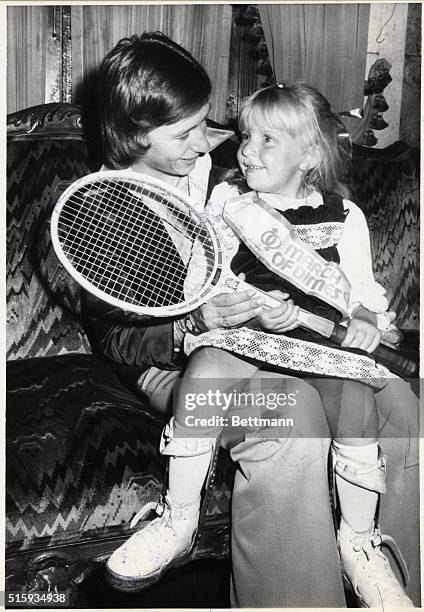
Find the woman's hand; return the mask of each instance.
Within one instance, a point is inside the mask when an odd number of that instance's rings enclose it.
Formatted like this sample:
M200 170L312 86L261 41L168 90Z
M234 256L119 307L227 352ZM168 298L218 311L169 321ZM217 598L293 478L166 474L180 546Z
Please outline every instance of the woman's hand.
M190 317L195 327L196 331L203 332L219 328L230 328L242 326L243 324L259 315L263 310L264 297L255 297L255 290L247 290L242 292L228 293L219 294L211 298L207 303L200 306L192 312Z
M380 331L371 321L357 317L353 317L349 323L346 336L342 344L343 347L356 348L369 352L373 352L381 342L382 335Z
M281 305L274 308L269 308L265 310L254 319L251 323L251 327L258 327L271 333L284 333L299 327L298 321L299 307L294 305L293 301L289 299L289 294L276 290L271 290L268 294L281 301Z

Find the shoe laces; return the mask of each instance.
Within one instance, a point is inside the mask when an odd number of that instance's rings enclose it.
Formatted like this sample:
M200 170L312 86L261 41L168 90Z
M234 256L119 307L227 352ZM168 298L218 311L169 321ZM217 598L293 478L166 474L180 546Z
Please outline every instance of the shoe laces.
M130 523L130 529L135 528L140 521L152 511L155 511L159 518L164 518L166 523L171 517L171 509L169 504L166 499L162 499L158 502L149 502L146 504L135 514Z
M368 563L367 564L361 563L362 567L373 581L379 592L381 600L406 597L404 592L390 566L389 560L381 550L381 545L386 545L392 552L401 570L405 585L409 583L409 573L403 556L400 550L391 536L382 535L380 529L376 528L373 534L363 537L358 537L355 543L354 539L353 548L358 553L362 551ZM376 580L376 576L379 576L379 581Z
M144 527L131 536L131 539L135 545L136 541L138 547L142 541L146 550L156 550L158 538L163 541L167 541L176 537L176 533L172 525L171 509L166 499L159 502L150 502L144 505L136 514L131 521L130 528L135 528L138 523L150 512L154 510L158 516Z
M150 524L157 523L159 518L162 520L158 521L166 526L172 526L172 520L180 520L184 521L187 520L187 509L190 505L180 505L174 502L171 503L167 496L165 496L158 502L150 502L146 504L135 514L130 523L130 527L131 529L135 528L139 521L143 519L147 514L153 510L158 515L158 519L156 519Z

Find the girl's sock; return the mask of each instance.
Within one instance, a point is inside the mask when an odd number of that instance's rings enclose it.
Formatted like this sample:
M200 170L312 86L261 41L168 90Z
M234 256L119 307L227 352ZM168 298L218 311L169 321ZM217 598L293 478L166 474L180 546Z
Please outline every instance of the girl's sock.
M359 533L366 533L372 530L378 501L378 493L349 482L336 473L336 483L342 518L345 521L351 526L353 530ZM344 456L344 460L360 461L371 466L375 465L377 470L378 456L378 442L363 446L349 446L333 441L333 447L335 451L339 450Z
M212 449L208 452L200 455L188 457L180 457L170 456L169 461L168 488L168 493L171 500L179 504L191 504L199 499L203 485L206 479L212 455Z
M193 429L180 424L173 418L168 429L168 438L162 453L169 456L168 487L168 494L171 500L178 504L191 504L199 500L203 486L207 476L216 441L217 430L212 428L205 428Z

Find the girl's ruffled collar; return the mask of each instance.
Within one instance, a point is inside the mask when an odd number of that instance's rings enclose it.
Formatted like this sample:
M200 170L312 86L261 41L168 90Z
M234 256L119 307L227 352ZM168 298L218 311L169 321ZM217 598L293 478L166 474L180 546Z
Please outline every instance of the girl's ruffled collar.
M323 199L321 193L314 191L304 198L292 198L277 194L262 193L258 193L258 196L275 208L283 211L297 209L303 206L315 208L323 204Z

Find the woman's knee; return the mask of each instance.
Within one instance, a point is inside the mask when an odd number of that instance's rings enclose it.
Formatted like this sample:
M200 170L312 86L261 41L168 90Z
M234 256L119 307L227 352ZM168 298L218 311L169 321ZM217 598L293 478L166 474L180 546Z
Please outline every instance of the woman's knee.
M314 387L306 381L298 379L295 385L292 382L291 389L295 396L295 404L292 412L294 415L295 428L294 435L307 438L326 438L330 435L327 421L320 396Z

